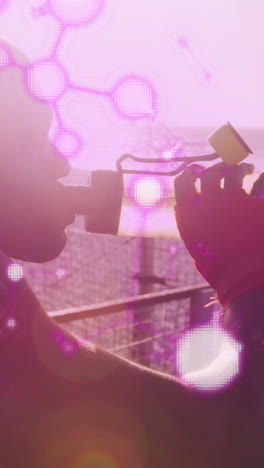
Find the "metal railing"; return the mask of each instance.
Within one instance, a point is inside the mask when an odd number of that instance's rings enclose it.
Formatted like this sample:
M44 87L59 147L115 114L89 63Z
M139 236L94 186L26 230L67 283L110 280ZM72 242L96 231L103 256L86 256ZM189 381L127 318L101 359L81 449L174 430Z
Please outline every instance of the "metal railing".
M80 337L122 356L161 371L177 375L176 348L178 336L194 324L198 317L197 310L198 306L201 320L207 320L209 315L203 316L203 304L207 303L212 291L211 287L205 283L194 286L181 288L175 288L163 291L141 294L124 300L110 301L94 305L70 308L50 312L49 316Z
M104 302L98 305L85 306L69 308L49 313L49 316L56 320L59 323L65 323L81 319L98 317L123 311L132 308L148 306L152 306L174 300L189 298L195 293L211 289L209 285L200 284L195 286L182 288L174 288L164 291L155 292L147 294L136 295L135 297L117 301L110 301Z

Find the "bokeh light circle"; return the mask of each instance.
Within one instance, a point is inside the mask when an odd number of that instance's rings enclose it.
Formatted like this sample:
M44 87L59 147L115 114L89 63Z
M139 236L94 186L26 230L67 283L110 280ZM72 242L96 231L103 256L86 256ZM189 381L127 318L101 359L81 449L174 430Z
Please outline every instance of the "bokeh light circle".
M206 391L215 391L229 385L239 373L239 356L241 349L241 344L223 330L219 328L209 326L207 327L199 327L188 332L178 341L177 348L177 368L184 381L197 390ZM212 358L212 347L218 350Z
M7 327L11 330L15 328L16 328L16 320L13 318L9 318L6 323Z
M7 272L9 279L10 279L15 282L16 282L22 279L23 277L23 269L21 265L17 264L12 264L8 266L8 272Z
M95 21L102 11L105 4L105 0L50 0L50 5L54 14L63 24L72 26L77 25L86 24Z
M56 275L58 279L60 279L64 278L65 274L65 270L62 268L60 268L56 270Z
M136 180L134 187L134 197L137 203L142 207L151 207L156 205L160 201L162 197L163 191L161 183L157 179L150 177L143 177Z

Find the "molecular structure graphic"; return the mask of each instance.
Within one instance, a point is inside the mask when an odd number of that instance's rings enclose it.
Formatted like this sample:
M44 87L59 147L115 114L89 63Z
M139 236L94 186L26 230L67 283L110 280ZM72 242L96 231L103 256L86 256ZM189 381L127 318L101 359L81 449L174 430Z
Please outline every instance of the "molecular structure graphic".
M70 159L78 158L84 146L84 142L80 133L65 125L63 121L63 112L59 106L59 101L70 91L84 95L91 95L95 97L102 98L109 102L113 110L120 118L132 123L139 121L153 123L158 115L158 97L156 89L151 80L137 72L128 73L120 77L107 89L99 89L73 84L65 67L60 61L58 52L65 34L69 29L73 31L83 27L88 27L102 15L106 7L107 0L30 0L32 18L37 19L44 16L51 17L58 24L58 33L50 53L43 58L34 60L30 65L18 65L3 46L0 47L0 69L10 66L17 66L23 71L25 87L34 98L40 101L48 103L52 108L56 127L50 138L60 153ZM150 179L137 177L133 184L133 197L137 203L147 207L155 206L165 192L166 181L153 178L151 183L153 188L151 196ZM180 140L171 134L159 147L154 147L155 143L150 142L150 150L154 150L157 157L162 157L168 164L174 156L182 153L186 148ZM209 71L204 68L192 50L189 39L183 35L178 35L176 39L177 47L188 52L202 69L205 80L209 81L213 78ZM0 13L5 10L9 0L0 0ZM171 168L167 165L167 171Z
M202 74L203 80L208 83L212 81L214 77L212 72L206 67L204 65L198 57L193 50L191 43L187 36L183 35L181 35L176 38L176 47L189 54L194 62L196 63L196 65L200 70Z
M15 63L8 50L1 46L0 51L0 69L10 66L17 66L23 71L25 85L29 93L37 100L48 103L52 108L57 125L56 129L52 137L53 142L59 151L67 158L72 158L78 155L83 145L82 138L77 132L65 127L62 121L62 116L58 106L58 100L70 90L98 96L102 96L110 102L114 110L124 119L134 122L138 120L147 119L154 120L157 113L157 97L153 84L145 77L135 73L120 77L108 91L81 86L76 86L72 84L65 69L59 61L57 52L59 48L65 32L69 28L78 28L96 21L104 9L106 0L52 0L35 0L32 4L32 16L36 19L41 16L50 15L55 19L59 26L59 32L51 53L46 57L24 66ZM0 12L9 0L1 0L0 5Z

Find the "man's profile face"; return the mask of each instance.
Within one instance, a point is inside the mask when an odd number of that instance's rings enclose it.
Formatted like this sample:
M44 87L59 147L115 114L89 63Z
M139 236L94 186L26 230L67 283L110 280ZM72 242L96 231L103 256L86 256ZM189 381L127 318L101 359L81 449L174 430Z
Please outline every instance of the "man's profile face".
M58 256L65 246L66 240L65 228L71 221L66 206L62 199L62 193L58 179L67 175L70 171L70 165L57 151L49 139L48 134L52 120L52 113L50 107L31 96L23 81L23 71L15 67L10 67L0 72L0 227L0 249L11 257L34 262L48 261Z

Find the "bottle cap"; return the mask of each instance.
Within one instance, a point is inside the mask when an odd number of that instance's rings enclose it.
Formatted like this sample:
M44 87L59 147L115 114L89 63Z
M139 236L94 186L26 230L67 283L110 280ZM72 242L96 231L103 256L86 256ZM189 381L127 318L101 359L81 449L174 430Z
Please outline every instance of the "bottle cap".
M216 152L226 165L230 166L234 166L239 163L246 158L249 154L253 154L252 151L239 134L229 122L219 128L208 137L209 142Z

